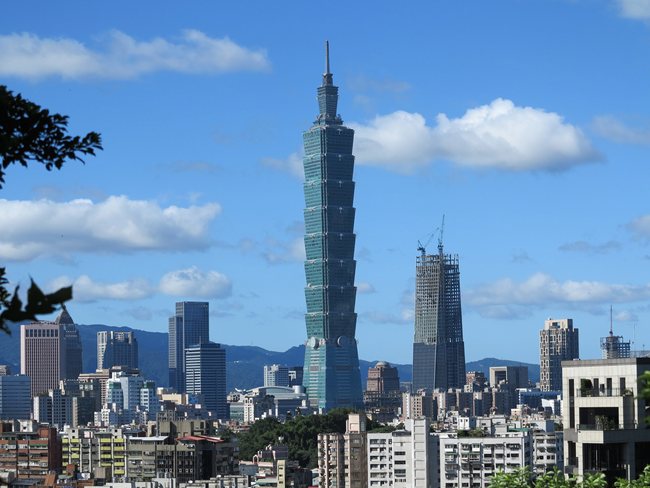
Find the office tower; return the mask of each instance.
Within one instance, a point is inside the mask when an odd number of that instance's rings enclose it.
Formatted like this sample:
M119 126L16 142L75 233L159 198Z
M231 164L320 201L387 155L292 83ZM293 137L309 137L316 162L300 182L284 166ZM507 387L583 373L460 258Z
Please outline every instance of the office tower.
M138 343L133 331L101 331L97 333L97 369L109 369L113 367L120 366L134 369L138 369Z
M57 388L60 380L66 377L65 371L66 363L66 350L64 338L64 325L51 322L36 322L31 324L21 325L21 373L30 377L31 381L31 396L41 393L46 393L51 389Z
M289 368L288 372L289 380L289 387L298 386L303 386L303 366L294 366Z
M9 376L11 373L10 366L8 365L0 365L0 376Z
M55 319L55 323L61 325L63 328L64 342L66 351L65 356L65 370L64 379L77 379L82 372L83 360L82 345L79 332L72 318L63 304L62 310L58 317Z
M225 350L218 344L211 342L203 342L187 348L185 354L186 393L191 394L201 395L206 409L214 414L217 418L224 419L228 417L228 408L226 396L226 357Z
M579 359L579 330L573 327L573 319L559 319L561 320L547 319L544 324L544 328L540 332L540 387L542 391L558 391L562 389L562 368L561 361L566 360Z
M169 318L169 380L170 386L180 392L185 390L184 372L185 368L184 352L188 347L203 343L209 342L209 302L177 302L175 315Z
M280 386L285 387L289 386L289 370L287 366L276 364L270 365L264 365L264 387L276 386Z
M465 359L462 322L459 263L458 255L444 254L441 238L438 243L438 255L427 254L423 246L418 247L422 254L416 258L416 283L415 328L413 351L413 389L436 389L461 388L465 383Z
M25 375L16 375L12 376L0 375L0 420L15 419L29 419L31 416L31 401L30 378Z
M382 394L387 393L400 393L400 383L397 368L391 366L388 362L380 361L375 366L368 369L367 386L366 388L367 392L373 392Z
M305 263L306 281L305 293L307 310L306 317L307 340L306 344L303 381L312 407L324 410L340 407L360 406L362 402L361 382L355 333L357 316L355 310L356 288L354 284L355 270L354 249L355 243L354 224L355 210L353 206L354 185L353 178L354 157L352 153L354 131L342 125L342 119L337 115L338 87L333 85L333 77L329 69L329 48L326 47L326 71L317 93L320 112L312 127L303 134L304 149L305 241L306 259Z

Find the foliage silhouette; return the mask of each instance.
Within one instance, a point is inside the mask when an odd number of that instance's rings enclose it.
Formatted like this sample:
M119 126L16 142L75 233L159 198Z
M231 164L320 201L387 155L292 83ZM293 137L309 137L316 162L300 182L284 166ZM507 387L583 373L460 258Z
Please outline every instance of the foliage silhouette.
M9 90L4 85L0 85L0 190L4 184L6 171L10 165L17 164L27 167L30 162L42 163L47 170L60 169L66 161L73 160L84 162L82 155L95 155L95 151L102 150L101 137L97 132L90 132L83 137L69 135L67 130L68 116L53 113ZM6 268L0 266L0 330L10 334L8 323L29 320L37 320L37 315L48 314L57 310L59 305L72 298L72 287L62 288L51 294L44 294L32 279L27 294L27 301L24 307L18 293L20 287L16 287L12 296L7 289Z

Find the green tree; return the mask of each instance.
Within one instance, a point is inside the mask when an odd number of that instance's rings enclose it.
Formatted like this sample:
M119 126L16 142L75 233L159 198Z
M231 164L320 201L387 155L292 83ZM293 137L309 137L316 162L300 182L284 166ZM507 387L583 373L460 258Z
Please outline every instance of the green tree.
M95 150L101 150L101 136L95 132L90 132L83 137L69 135L67 130L68 116L52 113L47 110L0 85L0 190L4 184L6 171L10 165L19 164L26 167L31 163L42 164L47 170L60 169L66 161L73 160L84 162L82 156L95 154ZM72 298L72 287L63 288L51 294L44 294L32 279L27 295L27 301L24 305L18 294L19 288L14 289L13 296L7 289L6 267L0 267L0 330L10 333L7 322L19 322L25 320L37 320L37 315L48 314L57 310L59 305Z

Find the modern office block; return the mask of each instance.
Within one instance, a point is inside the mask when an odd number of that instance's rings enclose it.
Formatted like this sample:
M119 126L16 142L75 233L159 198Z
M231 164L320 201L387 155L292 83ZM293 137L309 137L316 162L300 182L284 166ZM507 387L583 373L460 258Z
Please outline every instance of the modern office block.
M187 348L185 352L186 371L186 390L188 394L201 395L205 408L218 418L223 419L228 418L228 409L226 389L226 351L218 344L211 342L205 342Z
M355 336L357 316L355 312L356 288L354 284L356 262L354 258L355 237L354 230L355 209L353 205L354 187L353 177L354 159L352 152L354 130L344 126L337 112L338 88L333 85L333 76L329 69L329 48L327 47L326 68L321 85L318 90L319 115L311 128L303 133L304 150L305 240L306 259L305 264L306 282L305 293L307 310L306 317L307 340L306 344L303 381L312 407L324 410L340 407L361 406L362 394L357 345Z
M55 323L63 326L64 342L66 351L65 354L65 379L77 379L82 372L83 364L83 354L82 345L79 332L72 318L63 304L62 310L58 317L55 319Z
M108 369L113 367L120 366L134 369L138 368L138 343L133 331L101 331L97 333L97 370Z
M288 372L289 380L289 386L293 387L294 386L303 386L303 370L304 372L303 366L294 366L289 368Z
M540 386L542 391L553 391L562 389L562 361L575 359L579 358L579 330L573 327L573 319L549 319L544 322L544 327L540 332Z
M32 404L31 399L30 378L25 375L4 376L0 375L0 420L15 419L29 419L31 416L31 410Z
M462 323L459 262L457 255L444 254L441 240L438 245L438 255L427 254L425 248L421 247L421 255L416 258L416 282L415 329L413 351L413 390L426 389L431 391L438 388L444 389L461 387L466 383L465 370L465 356Z
M400 393L400 383L397 368L391 366L390 363L384 361L380 361L373 367L369 368L368 373L366 390L369 392L380 393Z
M270 365L264 365L264 387L275 386L289 386L289 370L287 366L276 364Z
M180 392L185 391L185 350L189 347L199 344L209 342L209 302L176 302L175 315L169 318L169 362L169 386Z
M21 373L30 377L31 381L31 397L41 393L47 394L49 390L57 388L60 380L66 378L66 351L64 333L64 327L61 323L49 322L36 322L30 324L22 325L20 330L21 336Z

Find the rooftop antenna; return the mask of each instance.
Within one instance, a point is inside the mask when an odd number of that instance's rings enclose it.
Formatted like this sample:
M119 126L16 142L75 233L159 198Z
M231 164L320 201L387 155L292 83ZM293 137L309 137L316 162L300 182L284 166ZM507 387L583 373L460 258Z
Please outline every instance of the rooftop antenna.
M610 306L610 336L613 336L613 311L611 303Z
M445 216L443 213L442 221L440 229L440 233L438 241L438 249L441 254L443 250L443 240L444 228Z

